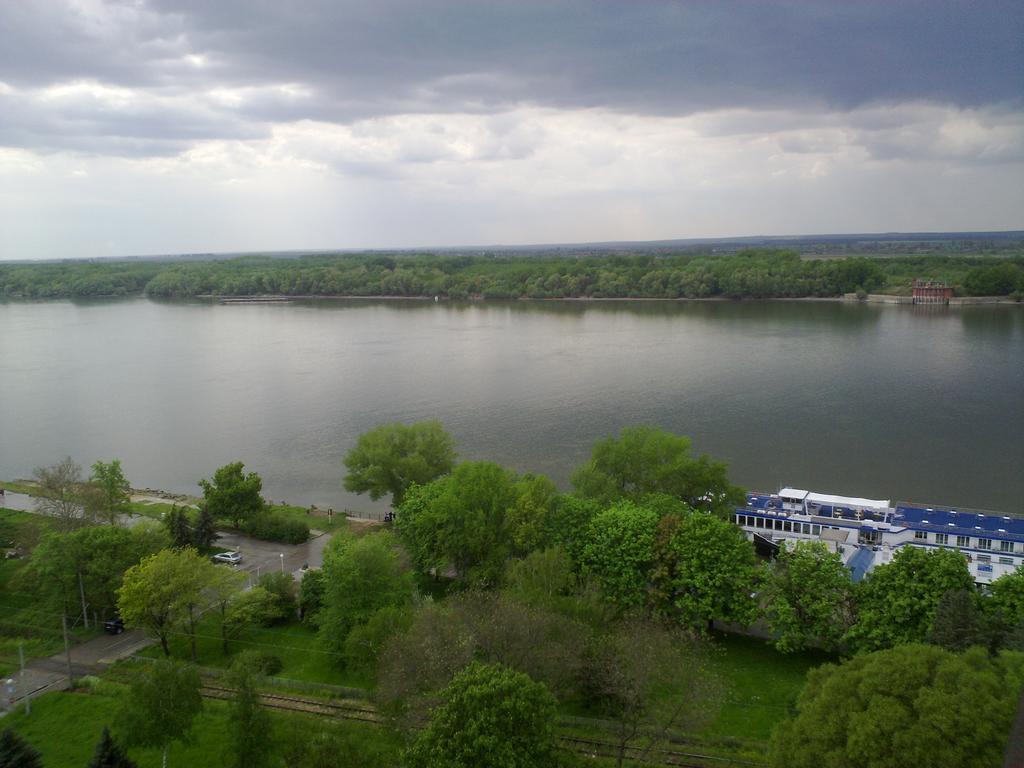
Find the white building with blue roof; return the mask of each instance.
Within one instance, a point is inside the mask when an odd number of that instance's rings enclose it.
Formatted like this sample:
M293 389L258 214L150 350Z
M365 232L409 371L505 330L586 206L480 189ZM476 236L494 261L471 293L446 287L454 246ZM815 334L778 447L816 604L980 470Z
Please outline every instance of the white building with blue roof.
M756 544L772 548L786 541L815 540L825 542L831 550L840 553L856 582L878 565L889 562L898 547L947 548L962 552L975 583L986 584L1024 564L1024 519L973 510L928 507L904 503L891 505L889 501L821 494L786 486L776 494L748 494L746 507L735 510L733 519Z

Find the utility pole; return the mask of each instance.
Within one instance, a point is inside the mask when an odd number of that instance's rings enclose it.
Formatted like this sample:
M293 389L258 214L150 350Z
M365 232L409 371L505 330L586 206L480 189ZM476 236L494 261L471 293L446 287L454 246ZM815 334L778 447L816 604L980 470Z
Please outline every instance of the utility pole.
M84 586L81 571L79 571L78 574L82 607L82 612L83 622L86 629L89 627L87 609L84 592Z
M67 621L67 615L62 613L62 626L66 657L68 681L69 688L73 688L73 677L71 664L70 645L68 636Z
M19 686L26 704L26 715L31 715L31 697L30 692L25 692L25 667L23 647L23 643L19 642L19 657L20 663Z

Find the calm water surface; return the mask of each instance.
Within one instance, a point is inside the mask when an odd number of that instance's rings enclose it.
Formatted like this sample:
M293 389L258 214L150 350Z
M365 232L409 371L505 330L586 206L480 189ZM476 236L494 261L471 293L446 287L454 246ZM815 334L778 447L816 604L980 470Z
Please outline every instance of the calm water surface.
M360 433L384 421L439 418L455 436L462 457L492 459L518 470L546 473L563 486L596 439L633 423L651 423L692 437L696 449L729 461L733 478L745 487L774 490L783 482L820 491L1024 512L1024 311L1017 307L933 308L801 302L539 302L468 304L372 301L301 302L267 306L153 302L141 299L112 302L0 303L0 478L21 477L68 454L82 464L120 456L132 484L190 492L219 465L238 459L263 476L266 495L274 499L368 510L372 503L341 491L342 458Z

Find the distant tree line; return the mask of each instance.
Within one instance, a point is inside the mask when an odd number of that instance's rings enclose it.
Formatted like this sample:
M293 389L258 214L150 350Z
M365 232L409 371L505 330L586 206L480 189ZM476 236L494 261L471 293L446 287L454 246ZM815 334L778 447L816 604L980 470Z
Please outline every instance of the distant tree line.
M887 258L856 257L805 259L793 250L747 249L724 255L696 254L528 255L347 254L319 255L289 259L256 256L214 261L164 262L68 261L59 263L0 265L0 297L35 299L141 295L162 298L272 294L294 296L374 296L506 299L597 298L767 298L831 297L859 291L908 293L913 278L947 280L960 295L1024 295L1024 256L899 256Z

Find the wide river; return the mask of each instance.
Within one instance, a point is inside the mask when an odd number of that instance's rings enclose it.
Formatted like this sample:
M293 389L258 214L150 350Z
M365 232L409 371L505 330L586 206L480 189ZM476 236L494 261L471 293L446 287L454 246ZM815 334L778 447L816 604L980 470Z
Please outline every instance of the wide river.
M562 487L598 438L644 422L691 436L695 449L728 461L734 481L748 488L774 490L786 483L816 491L1024 512L1024 309L1016 307L925 308L816 302L539 302L458 304L406 301L303 301L279 306L135 301L0 303L0 478L20 478L69 454L83 466L119 456L133 485L191 492L219 466L238 459L263 476L265 494L274 500L367 510L382 506L342 491L342 458L360 433L384 422L439 418L455 438L462 458L494 460L517 470L549 474Z

